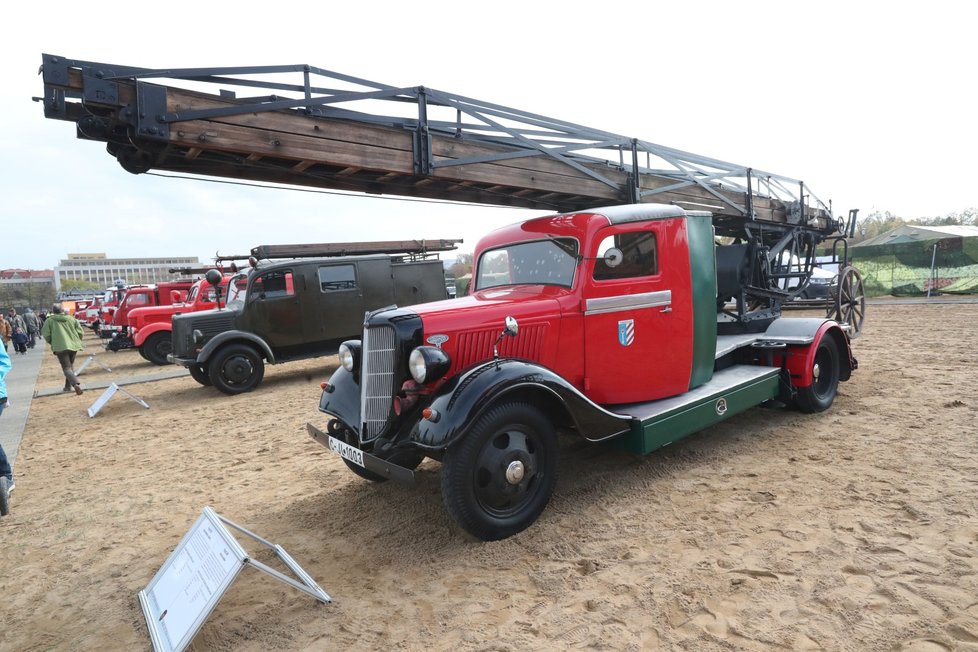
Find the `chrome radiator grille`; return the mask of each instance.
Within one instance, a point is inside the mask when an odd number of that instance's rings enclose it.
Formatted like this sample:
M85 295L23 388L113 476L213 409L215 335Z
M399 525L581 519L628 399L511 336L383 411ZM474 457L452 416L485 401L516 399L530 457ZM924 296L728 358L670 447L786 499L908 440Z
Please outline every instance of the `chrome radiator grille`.
M388 326L365 327L362 344L361 413L363 424L360 436L361 441L369 441L383 433L389 419L395 390L396 338L394 329Z

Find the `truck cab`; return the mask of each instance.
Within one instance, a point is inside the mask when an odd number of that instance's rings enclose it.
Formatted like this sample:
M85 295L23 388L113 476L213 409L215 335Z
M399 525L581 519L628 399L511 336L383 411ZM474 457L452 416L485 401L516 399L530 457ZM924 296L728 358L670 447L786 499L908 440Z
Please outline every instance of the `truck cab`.
M325 431L308 424L310 435L339 454L354 473L372 481L413 479L413 470L426 456L442 462L442 495L449 512L462 528L480 539L502 539L530 526L547 504L557 476L556 431L567 431L592 442L609 441L644 454L765 401L778 400L806 411L820 411L832 404L839 381L848 379L855 365L845 327L831 320L771 318L734 327L720 308L717 263L730 257L716 244L711 215L669 205L635 204L543 217L493 231L477 243L471 294L453 300L377 310L366 315L361 339L345 342L340 349L341 366L324 386L319 409L330 417Z
M316 259L295 259L259 264L240 276L232 279L226 306L218 309L173 315L170 362L188 367L194 379L203 385L212 385L227 395L254 390L262 381L265 363L273 364L334 354L341 342L359 333L365 311L400 303L404 305L447 298L441 261L436 259L413 260L379 254L367 256L345 256ZM216 270L213 276L215 285L220 279Z

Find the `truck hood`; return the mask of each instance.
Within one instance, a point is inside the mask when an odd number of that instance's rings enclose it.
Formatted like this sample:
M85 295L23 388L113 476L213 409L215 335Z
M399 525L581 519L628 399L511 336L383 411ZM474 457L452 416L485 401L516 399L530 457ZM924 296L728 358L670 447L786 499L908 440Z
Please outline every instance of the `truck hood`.
M551 286L534 285L530 286L507 286L480 291L464 297L417 305L407 308L420 316L423 324L424 343L439 346L448 353L452 360L452 369L456 370L492 358L494 343L504 327L505 317L514 317L520 326L517 337L506 337L499 344L500 355L534 360L549 366L555 357L561 318L560 298L572 296L569 289Z

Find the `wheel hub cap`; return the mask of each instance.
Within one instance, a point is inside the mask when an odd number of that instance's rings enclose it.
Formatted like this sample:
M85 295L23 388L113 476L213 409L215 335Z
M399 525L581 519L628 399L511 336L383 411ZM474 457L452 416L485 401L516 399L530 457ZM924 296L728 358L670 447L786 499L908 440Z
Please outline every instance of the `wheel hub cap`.
M523 480L525 473L525 467L521 461L516 460L511 462L506 469L505 476L508 483L512 485L517 485Z

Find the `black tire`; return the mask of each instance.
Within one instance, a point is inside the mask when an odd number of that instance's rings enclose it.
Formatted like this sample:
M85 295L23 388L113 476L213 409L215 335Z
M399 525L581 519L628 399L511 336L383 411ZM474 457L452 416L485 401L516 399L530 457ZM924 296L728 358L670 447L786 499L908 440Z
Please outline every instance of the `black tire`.
M465 531L477 538L486 541L504 539L529 527L541 514L553 493L557 478L557 439L552 424L535 408L522 402L509 402L496 405L480 416L468 433L444 455L441 482L442 495L448 512Z
M812 383L807 387L798 388L795 403L797 408L802 412L813 413L824 411L831 406L837 393L840 375L840 356L838 348L832 336L823 336L816 349L813 364L812 374L813 378Z
M150 361L145 352L145 350L143 346L141 346L136 348L142 358L147 361Z
M230 395L234 395L251 391L259 385L264 375L264 363L261 357L253 347L243 344L231 344L223 347L212 357L208 364L209 377L213 386L223 393Z
M202 386L211 386L212 383L207 370L203 365L190 365L188 369L192 378Z
M144 357L152 363L161 366L170 364L167 359L167 355L172 352L172 340L170 332L159 331L150 335L144 342L140 349Z
M9 514L10 508L8 486L8 479L4 476L0 476L0 516L5 516Z

